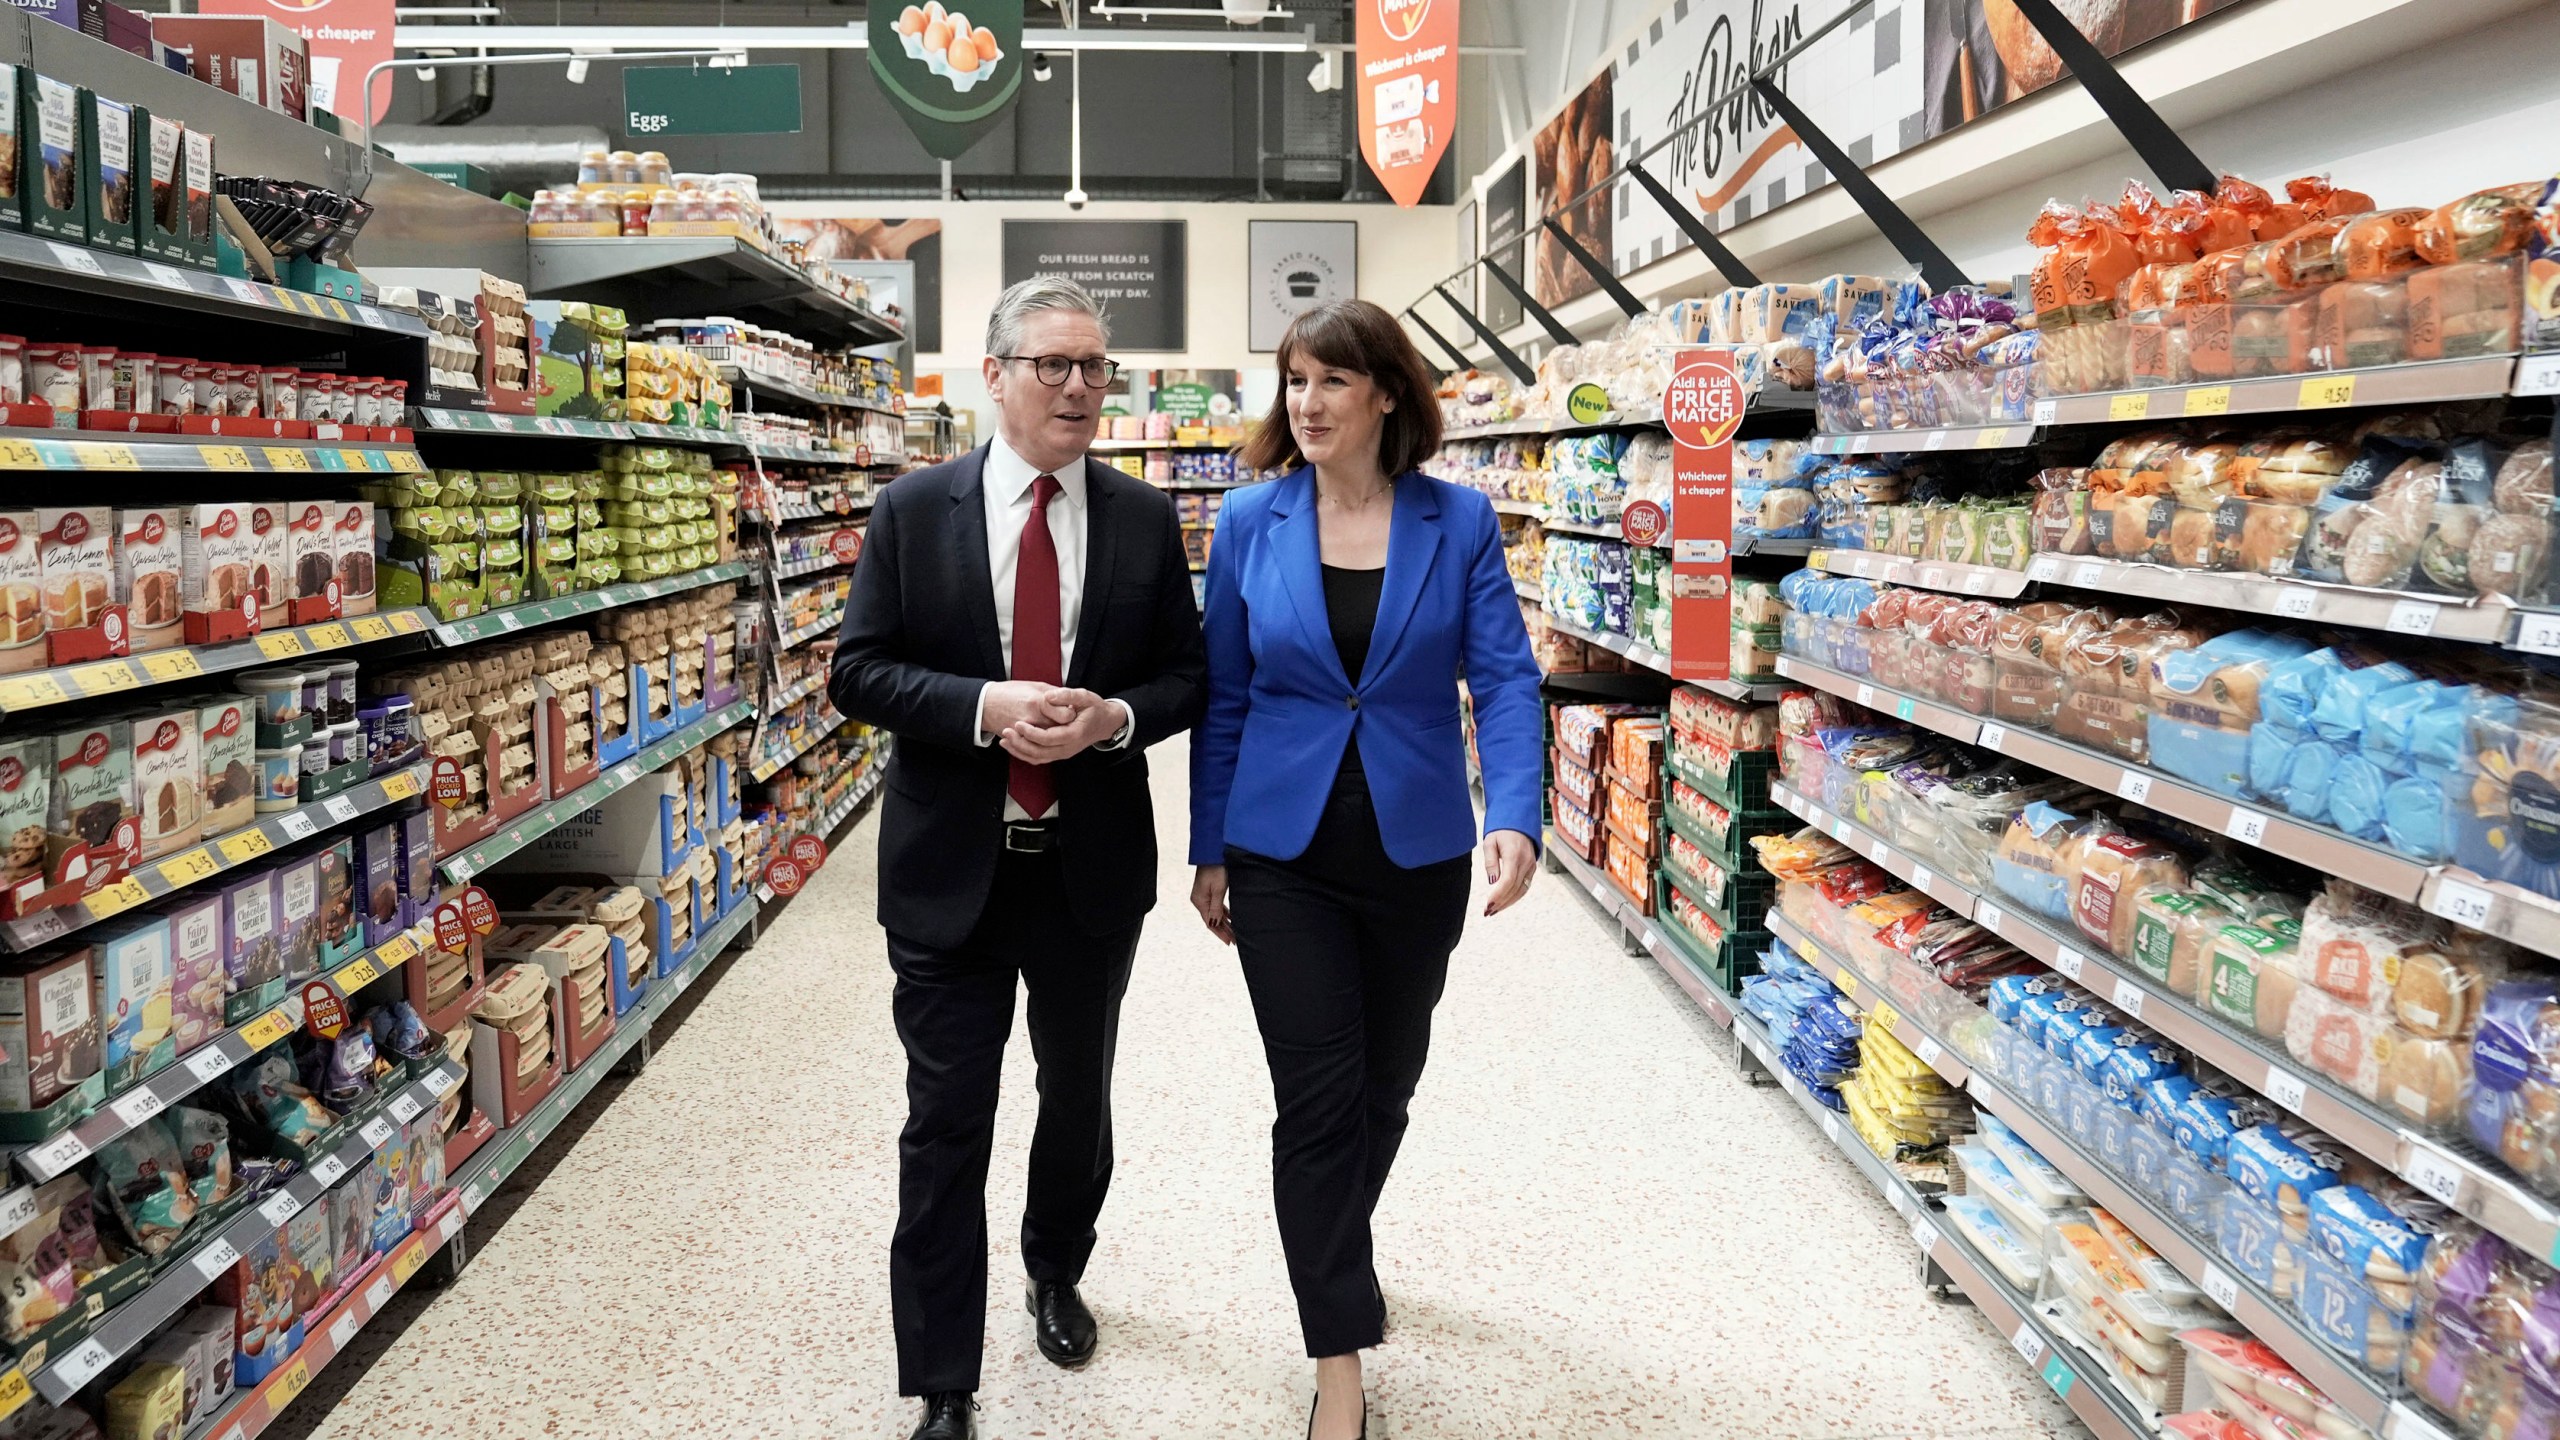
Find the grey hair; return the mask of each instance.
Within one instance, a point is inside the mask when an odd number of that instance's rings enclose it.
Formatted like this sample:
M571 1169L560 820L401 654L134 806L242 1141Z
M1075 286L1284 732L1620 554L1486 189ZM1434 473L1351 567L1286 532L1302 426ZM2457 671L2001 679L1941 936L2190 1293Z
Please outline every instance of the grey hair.
M1043 275L1020 280L1004 291L989 314L986 332L986 353L995 357L1018 354L1024 322L1031 313L1046 310L1069 310L1089 314L1101 331L1107 347L1111 328L1099 302L1081 285L1068 277Z

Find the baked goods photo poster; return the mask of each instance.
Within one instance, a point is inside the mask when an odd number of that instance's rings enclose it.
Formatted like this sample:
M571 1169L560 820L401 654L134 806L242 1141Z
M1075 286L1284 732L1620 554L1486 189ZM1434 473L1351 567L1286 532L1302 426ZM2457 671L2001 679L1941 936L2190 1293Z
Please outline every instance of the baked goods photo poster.
M1550 215L1586 190L1597 190L1555 217L1576 242L1594 256L1611 255L1612 199L1614 188L1604 183L1614 166L1612 73L1604 69L1537 133L1534 143L1535 182L1539 205ZM1532 290L1541 305L1551 308L1597 289L1596 281L1550 233L1538 236L1536 277Z
M1777 69L1775 82L1857 163L1866 167L1943 134L2064 77L2060 60L2012 0L1904 0L1867 6ZM1693 0L1671 8L1619 50L1612 67L1618 154L1633 155L1662 140L1837 14L1832 0ZM1721 231L1803 198L1832 179L1792 130L1763 101L1744 90L1647 160L1648 169ZM2057 6L2104 54L2117 55L2236 4L2240 0L2057 0ZM1687 243L1671 217L1639 195L1599 231L1620 275L1661 259ZM1541 196L1550 205L1572 194L1546 191L1541 163Z

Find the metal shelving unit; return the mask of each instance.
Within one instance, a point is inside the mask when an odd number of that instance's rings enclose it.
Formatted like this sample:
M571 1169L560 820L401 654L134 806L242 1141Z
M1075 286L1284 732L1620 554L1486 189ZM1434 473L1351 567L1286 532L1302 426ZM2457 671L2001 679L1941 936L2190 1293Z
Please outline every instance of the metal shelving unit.
M649 313L724 314L775 326L824 344L882 344L903 340L904 332L864 306L827 288L789 264L736 237L536 238L528 241L532 280L528 292L544 297L567 296Z

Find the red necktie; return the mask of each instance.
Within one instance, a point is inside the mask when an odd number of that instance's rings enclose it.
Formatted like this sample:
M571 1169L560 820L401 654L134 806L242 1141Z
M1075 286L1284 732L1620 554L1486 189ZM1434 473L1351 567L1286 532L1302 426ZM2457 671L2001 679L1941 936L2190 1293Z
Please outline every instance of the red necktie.
M1062 487L1053 475L1041 474L1034 482L1031 511L1021 536L1015 577L1010 678L1063 684L1059 560L1046 509ZM1015 758L1010 761L1008 793L1034 821L1043 817L1055 803L1055 781L1045 766Z

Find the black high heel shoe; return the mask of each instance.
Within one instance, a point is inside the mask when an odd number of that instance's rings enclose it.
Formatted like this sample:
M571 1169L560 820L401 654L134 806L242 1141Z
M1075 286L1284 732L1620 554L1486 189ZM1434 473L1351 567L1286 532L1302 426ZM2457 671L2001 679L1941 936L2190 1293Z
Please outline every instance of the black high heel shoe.
M1320 1393L1311 1403L1310 1415L1307 1433L1311 1440L1317 1410L1320 1405ZM1359 1440L1367 1440L1366 1417L1366 1398L1364 1385L1362 1399L1362 1413Z

